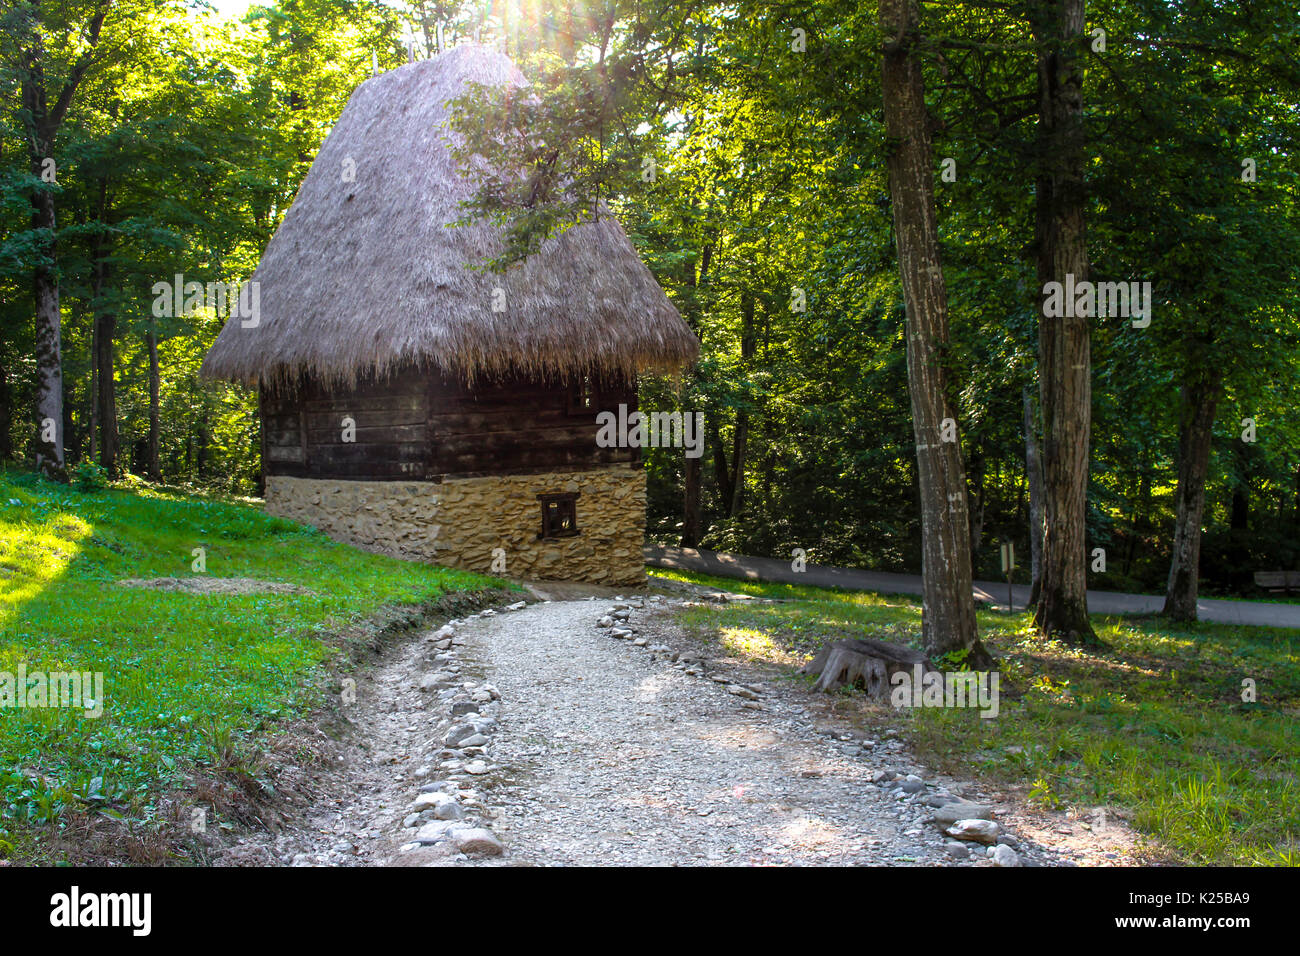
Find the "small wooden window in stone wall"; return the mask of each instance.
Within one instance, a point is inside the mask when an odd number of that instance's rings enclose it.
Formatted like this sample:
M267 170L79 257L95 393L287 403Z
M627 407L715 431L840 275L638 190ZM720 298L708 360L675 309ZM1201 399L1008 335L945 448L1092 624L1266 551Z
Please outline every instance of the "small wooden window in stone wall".
M576 536L580 533L577 523L576 504L579 492L553 494L541 494L537 496L541 506L541 531L537 538L542 539Z

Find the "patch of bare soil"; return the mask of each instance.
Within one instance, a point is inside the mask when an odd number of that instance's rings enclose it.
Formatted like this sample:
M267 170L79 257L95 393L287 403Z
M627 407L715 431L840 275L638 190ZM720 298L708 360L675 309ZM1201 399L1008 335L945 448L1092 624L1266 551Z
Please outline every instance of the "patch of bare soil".
M269 581L242 577L228 578L202 576L187 578L166 577L149 579L124 579L117 582L119 586L180 593L237 595L263 593L312 595L316 593L307 588L283 582Z

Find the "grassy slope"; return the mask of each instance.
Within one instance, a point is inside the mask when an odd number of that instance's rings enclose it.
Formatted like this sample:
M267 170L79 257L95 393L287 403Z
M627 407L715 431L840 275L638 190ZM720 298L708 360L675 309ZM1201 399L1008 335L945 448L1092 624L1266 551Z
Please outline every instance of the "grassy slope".
M31 670L103 671L106 704L103 717L90 720L74 709L0 709L0 855L34 823L50 823L98 791L93 803L133 818L148 818L153 797L188 767L205 765L233 740L313 704L323 691L320 666L341 658L339 633L388 606L421 606L452 590L502 585L493 579L370 555L336 543L310 528L266 516L253 506L190 495L102 490L88 493L37 481L32 476L0 473L0 670L15 673L21 661ZM120 578L192 577L193 548L205 548L207 577L248 577L304 585L314 594L199 595L120 587Z
M1300 634L1290 630L1203 624L1187 627L1152 617L1094 618L1094 628L1113 647L1110 653L1082 652L1034 637L1026 614L979 613L982 638L997 653L1004 655L1001 712L997 718L981 719L975 710L929 709L881 712L880 719L903 723L919 753L946 769L1028 786L1031 798L1053 807L1075 805L1124 807L1134 824L1187 862L1229 864L1300 863L1300 731L1295 720L1300 699ZM733 652L796 667L825 641L870 635L907 644L917 643L920 610L913 598L760 583L663 572L659 576L699 582L742 593L788 599L788 603L691 608L683 621L705 639L716 639ZM1243 678L1255 680L1259 703L1241 702Z

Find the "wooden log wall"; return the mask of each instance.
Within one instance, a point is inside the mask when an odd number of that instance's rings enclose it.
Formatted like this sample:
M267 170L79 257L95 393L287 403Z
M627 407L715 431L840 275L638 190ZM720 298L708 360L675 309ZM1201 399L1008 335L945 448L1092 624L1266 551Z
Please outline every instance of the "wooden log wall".
M578 411L571 403L571 387L517 378L504 381L481 381L472 389L433 370L410 368L383 379L360 382L354 389L326 389L308 380L294 390L261 395L266 474L297 477L384 480L437 480L441 478L571 471L605 464L640 461L638 448L598 448L596 416L601 409L616 411L620 403L636 410L635 384L617 380L595 383L593 408ZM344 441L344 418L355 421L354 441Z

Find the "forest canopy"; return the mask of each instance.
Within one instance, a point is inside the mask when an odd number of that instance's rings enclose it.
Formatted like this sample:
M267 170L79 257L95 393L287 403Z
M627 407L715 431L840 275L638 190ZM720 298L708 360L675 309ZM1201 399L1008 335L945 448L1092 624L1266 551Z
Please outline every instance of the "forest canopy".
M256 394L198 378L199 363L229 314L216 305L160 310L155 285L174 276L234 288L248 279L353 88L373 74L472 40L506 49L533 83L534 97L505 115L489 95L462 105L468 149L491 153L505 123L528 129L524 202L516 179L489 184L467 216L498 216L518 254L605 202L702 343L702 361L681 379L643 379L642 407L704 414L704 455L649 449L648 536L668 543L866 568L919 571L922 517L901 273L880 58L892 41L877 18L887 5L825 1L715 4L625 0L487 3L296 0L247 5L151 0L4 0L0 25L0 461L30 464L54 459L41 425L57 414L61 467L85 480L126 476L253 496L261 483ZM1090 318L1083 524L1091 587L1164 591L1181 534L1196 533L1203 591L1250 594L1253 571L1300 568L1300 195L1300 28L1291 2L1048 2L973 2L918 6L906 51L923 84L939 260L946 286L948 337L940 353L965 480L973 574L997 578L1002 540L1031 553L1033 460L1050 452L1040 406L1044 184L1060 179L1086 232L1087 275L1109 307ZM1045 137L1040 82L1059 12L1076 7L1086 20L1063 50L1080 101L1060 137ZM1067 314L1074 288L1055 290ZM1078 175L1051 166L1064 155Z

